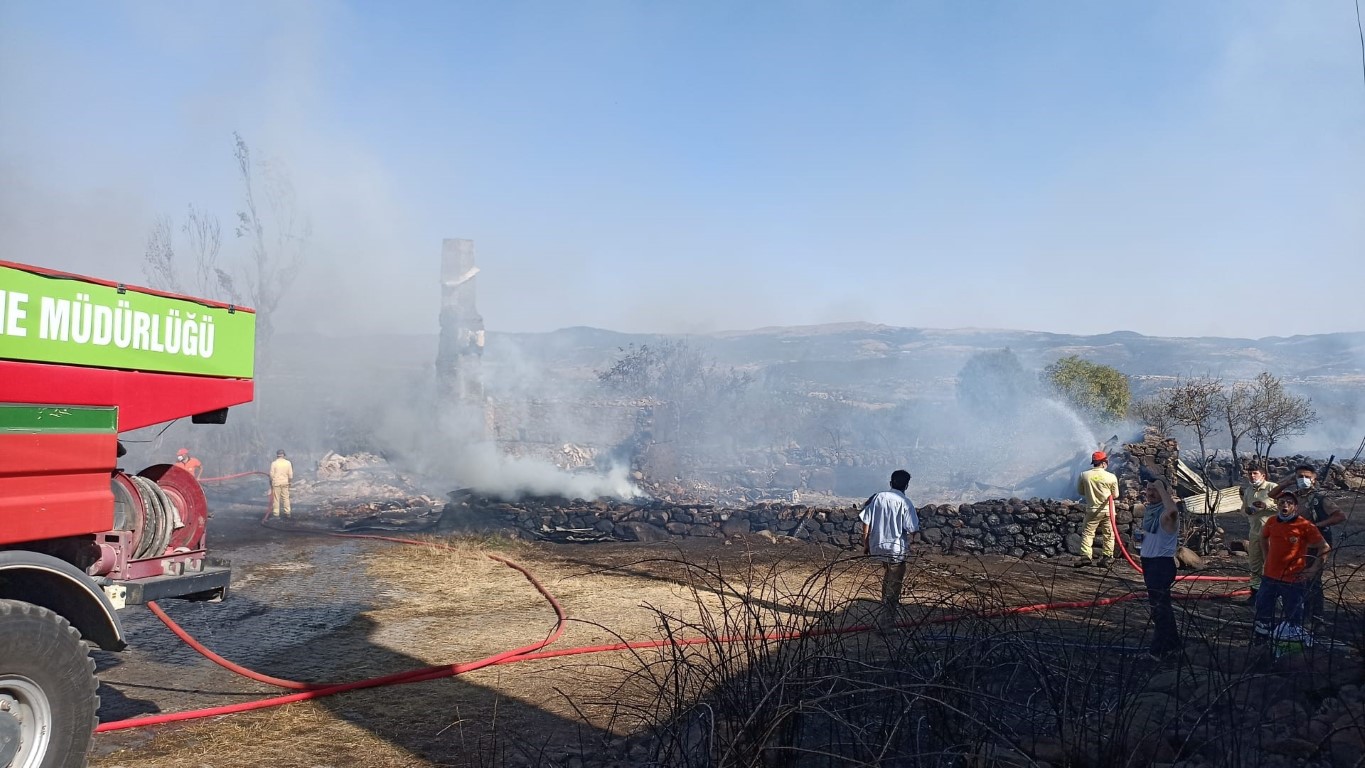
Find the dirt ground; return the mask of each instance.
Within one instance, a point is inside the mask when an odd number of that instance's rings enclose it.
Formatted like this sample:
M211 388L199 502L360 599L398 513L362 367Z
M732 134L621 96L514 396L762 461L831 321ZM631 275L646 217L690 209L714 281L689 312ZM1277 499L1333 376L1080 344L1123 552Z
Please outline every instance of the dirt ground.
M810 545L769 543L756 537L733 543L551 545L500 539L444 539L455 551L262 528L255 504L218 505L212 529L214 552L234 562L233 593L223 603L170 603L165 606L174 619L220 654L257 671L297 681L339 682L482 657L543 639L554 625L554 612L522 575L485 556L498 553L527 567L561 603L571 619L554 649L658 638L668 628L689 637L747 588L771 627L848 626L871 620L880 584L880 567L844 552ZM178 724L100 734L91 763L98 768L271 766L477 766L630 764L628 736L639 727L639 713L631 709L642 669L659 656L653 650L574 656L491 667L441 680L352 692L313 701ZM268 698L283 692L225 671L184 646L143 607L123 611L131 647L121 654L97 654L103 722ZM915 563L906 583L908 611L944 610L944 601L971 585L972 608L1117 596L1142 588L1141 577L1128 568L1076 570L1061 562L927 557ZM1249 632L1250 608L1215 599L1182 608L1184 622L1208 622L1220 632ZM1106 620L1135 627L1132 647L1139 651L1148 608L1137 600L1106 614ZM332 525L321 511L303 509L296 527ZM1206 583L1181 586L1183 591L1225 592L1239 585ZM1352 548L1339 571L1363 561ZM1237 560L1213 563L1225 573L1236 573Z

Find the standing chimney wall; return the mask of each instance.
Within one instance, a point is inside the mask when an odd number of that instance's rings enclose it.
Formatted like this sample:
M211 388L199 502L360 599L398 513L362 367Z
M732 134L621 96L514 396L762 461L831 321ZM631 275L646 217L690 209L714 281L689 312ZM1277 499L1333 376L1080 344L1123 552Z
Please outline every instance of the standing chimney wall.
M442 247L440 333L436 363L439 403L443 413L483 421L484 395L481 374L481 361L485 338L484 323L476 308L476 280L479 270L475 263L474 242L466 239L444 239Z

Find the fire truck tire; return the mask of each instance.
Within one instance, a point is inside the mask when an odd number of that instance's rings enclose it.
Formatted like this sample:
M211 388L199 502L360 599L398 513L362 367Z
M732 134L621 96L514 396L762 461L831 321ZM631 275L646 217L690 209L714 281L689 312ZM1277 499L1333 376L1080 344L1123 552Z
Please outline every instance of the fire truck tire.
M80 635L64 618L42 607L15 600L0 600L0 732L20 733L20 743L12 764L16 768L78 768L86 764L99 704L95 666ZM9 757L6 746L0 743L0 758Z

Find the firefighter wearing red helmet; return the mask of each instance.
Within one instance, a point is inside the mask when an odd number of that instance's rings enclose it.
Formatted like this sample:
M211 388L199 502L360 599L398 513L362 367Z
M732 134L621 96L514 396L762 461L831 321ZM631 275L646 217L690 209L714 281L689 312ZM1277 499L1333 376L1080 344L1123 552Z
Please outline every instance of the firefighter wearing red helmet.
M1080 474L1077 485L1077 492L1085 502L1085 517L1081 533L1080 550L1077 566L1092 565L1093 542L1098 531L1102 549L1102 556L1099 563L1103 568L1112 565L1115 545L1114 533L1109 521L1110 504L1117 498L1119 490L1117 477L1108 470L1108 456L1103 450L1092 453L1092 468Z
M196 458L190 455L189 450L185 448L182 448L177 451L176 465L182 469L191 473L197 480L202 476L202 463Z

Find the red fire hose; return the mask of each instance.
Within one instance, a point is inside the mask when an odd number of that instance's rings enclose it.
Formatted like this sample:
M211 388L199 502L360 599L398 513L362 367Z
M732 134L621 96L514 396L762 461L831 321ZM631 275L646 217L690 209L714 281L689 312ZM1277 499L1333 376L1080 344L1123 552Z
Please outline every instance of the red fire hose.
M1114 498L1111 496L1108 501L1110 526L1115 539L1125 560L1140 574L1144 573L1141 565L1135 561L1127 549L1117 528ZM1247 582L1250 577L1224 576L1181 575L1176 577L1176 581Z
M487 556L520 572L550 604L556 613L556 623L549 635L543 640L469 662L427 667L341 684L316 684L295 682L257 673L227 660L209 650L177 625L154 603L148 604L156 615L178 636L195 650L221 666L248 678L285 688L306 689L299 693L236 704L177 713L140 717L100 724L95 732L106 732L242 712L324 697L354 690L438 679L461 674L497 664L507 663L513 659L540 649L556 641L562 635L567 617L557 599L525 568L505 558L495 555ZM427 546L428 542L373 537Z
M436 680L496 665L596 653L759 640L780 640L861 632L872 629L870 625L770 633L758 636L737 635L718 638L697 637L693 638L628 642L550 650L541 650L562 637L567 616L558 601L527 569L503 557L489 554L490 558L520 572L551 605L556 615L555 627L543 640L469 662L427 667L341 684L307 683L287 680L259 673L236 664L209 650L172 621L155 603L148 603L149 608L182 640L210 660L240 675L275 686L301 691L296 693L235 704L176 713L138 717L100 724L95 732L107 732L237 713L314 699L360 689ZM1142 598L1145 592L1134 592L1114 597L1090 600L1031 604L972 614L949 615L929 620L931 624L951 623L973 617L988 618L1037 612L1106 606ZM439 543L368 534L329 533L334 537L382 540L402 544L455 549ZM1182 594L1171 596L1175 599L1194 600L1227 598L1246 594L1245 590L1209 595ZM1243 581L1242 577L1184 576L1184 580ZM1122 549L1122 539L1118 535L1112 497L1110 503L1110 523ZM209 480L216 481L264 473L248 472ZM1124 558L1140 573L1141 569L1123 547Z
M210 478L199 478L199 483L213 483L245 477L253 475L260 475L268 478L268 473L257 471L248 471L245 472Z

